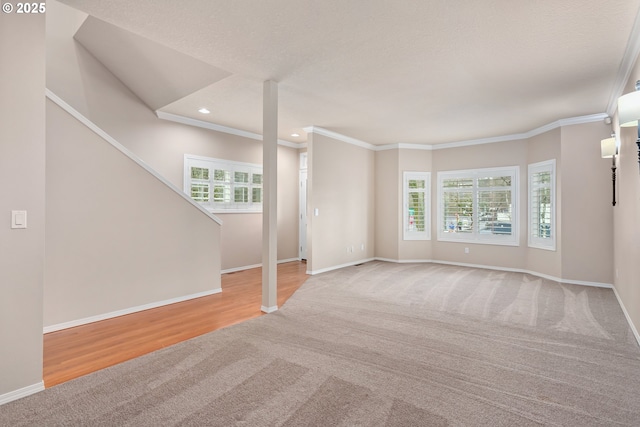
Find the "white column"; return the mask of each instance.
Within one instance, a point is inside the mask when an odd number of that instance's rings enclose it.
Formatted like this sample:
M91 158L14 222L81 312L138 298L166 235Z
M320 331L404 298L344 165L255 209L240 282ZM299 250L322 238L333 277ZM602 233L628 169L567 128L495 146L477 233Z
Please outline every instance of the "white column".
M273 81L265 81L263 89L263 217L262 240L262 303L261 310L267 314L278 310L277 303L277 152L278 98L277 83Z

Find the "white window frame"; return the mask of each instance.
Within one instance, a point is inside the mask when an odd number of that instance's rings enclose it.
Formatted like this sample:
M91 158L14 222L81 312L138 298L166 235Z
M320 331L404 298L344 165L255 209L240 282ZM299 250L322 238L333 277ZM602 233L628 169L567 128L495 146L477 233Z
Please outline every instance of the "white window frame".
M431 222L430 218L431 204L431 193L430 172L423 172L403 171L403 240L431 240ZM409 192L420 192L424 193L424 219L425 231L412 230L411 224L409 218ZM410 190L408 185L410 180L425 180L425 188L421 190L412 189Z
M556 219L556 160L552 159L545 161L529 164L528 167L528 246L534 248L556 251L557 224ZM551 205L550 214L550 238L544 238L534 235L533 211L534 203L535 191L541 188L549 188ZM550 183L542 185L536 185L533 176L537 173L550 172Z
M442 171L437 173L437 189L438 193L437 206L437 239L440 241L459 242L496 245L519 246L519 216L518 212L519 204L519 166L510 166L508 167L501 167L452 171ZM482 190L478 188L478 179L493 176L511 176L511 184L509 188L511 192L511 234L484 234L479 231L480 222L478 218L478 195ZM449 191L463 191L472 193L472 205L473 211L471 221L471 231L465 233L445 232L444 201L444 194ZM473 183L469 190L460 190L456 189L448 190L443 189L444 181L450 179L470 179Z
M191 186L192 182L191 173L191 167L200 167L209 169L209 202L197 202L210 212L215 213L258 213L262 212L262 202L253 202L253 190L259 188L263 198L262 184L255 184L253 181L254 174L263 175L262 165L241 162L237 162L188 154L184 154L184 163L183 191L191 198ZM221 186L219 182L215 180L215 169L228 171L230 176L229 184L229 200L221 202L214 202L214 189L216 185ZM249 173L248 182L238 183L237 187L246 187L248 192L248 202L234 202L236 184L235 179L235 172ZM202 180L194 180L194 183L202 184Z

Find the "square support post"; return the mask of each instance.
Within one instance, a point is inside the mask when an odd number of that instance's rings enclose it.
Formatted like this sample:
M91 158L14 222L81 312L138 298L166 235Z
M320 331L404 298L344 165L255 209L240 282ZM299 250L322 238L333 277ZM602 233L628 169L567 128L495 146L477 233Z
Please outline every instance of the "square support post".
M266 313L277 311L277 188L277 144L278 112L278 90L277 83L269 80L264 82L263 91L263 208L262 243L262 303L261 310Z

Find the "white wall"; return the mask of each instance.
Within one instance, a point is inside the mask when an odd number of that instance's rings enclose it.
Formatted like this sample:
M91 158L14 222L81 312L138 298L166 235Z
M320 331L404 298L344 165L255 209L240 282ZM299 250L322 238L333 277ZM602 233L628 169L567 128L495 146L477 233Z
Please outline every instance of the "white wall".
M45 73L44 53L45 47L45 21L43 15L21 15L0 13L0 115L2 122L0 129L0 359L0 404L42 388L42 329L43 273L45 232ZM10 229L11 210L27 210L27 229Z

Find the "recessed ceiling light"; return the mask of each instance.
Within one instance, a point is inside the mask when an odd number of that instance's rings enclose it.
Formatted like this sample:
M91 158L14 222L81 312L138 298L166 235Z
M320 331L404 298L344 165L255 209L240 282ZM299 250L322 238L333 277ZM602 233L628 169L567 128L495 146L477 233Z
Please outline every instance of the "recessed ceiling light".
M294 133L290 135L293 137L297 137L301 136L297 133Z
M200 108L198 111L203 114L208 114L211 112L208 109L203 107L204 108Z

